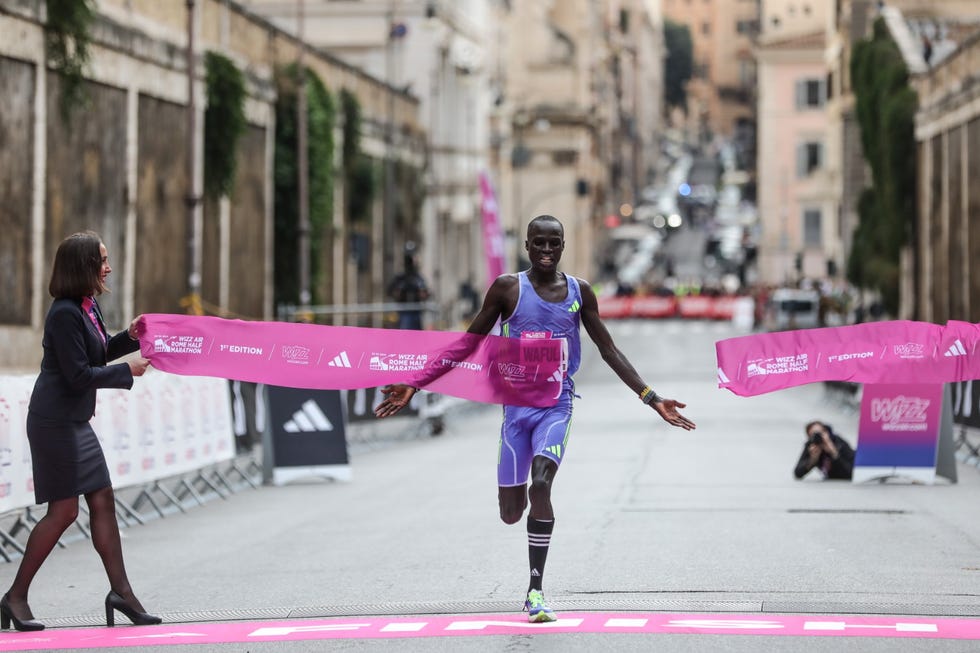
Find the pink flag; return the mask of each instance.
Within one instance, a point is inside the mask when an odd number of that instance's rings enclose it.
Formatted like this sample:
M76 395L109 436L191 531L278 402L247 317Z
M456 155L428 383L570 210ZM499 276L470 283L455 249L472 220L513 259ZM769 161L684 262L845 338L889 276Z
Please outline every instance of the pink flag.
M479 181L481 192L482 231L483 235L485 257L487 266L487 281L488 285L504 272L504 241L499 216L499 210L494 190L487 172L481 171L479 175Z
M884 321L841 327L798 330L745 336L718 341L716 345L719 385L741 396L750 396L808 383L831 380L864 383L943 383L980 378L980 363L974 354L980 339L980 325L950 320L946 326L914 321Z
M445 394L481 402L542 407L555 405L562 386L561 362L562 356L561 340L529 340L439 331L392 330L276 322L250 322L209 317L162 314L143 315L144 331L141 339L141 352L157 369L175 374L217 377L298 388L349 389L380 386L392 383L407 383Z

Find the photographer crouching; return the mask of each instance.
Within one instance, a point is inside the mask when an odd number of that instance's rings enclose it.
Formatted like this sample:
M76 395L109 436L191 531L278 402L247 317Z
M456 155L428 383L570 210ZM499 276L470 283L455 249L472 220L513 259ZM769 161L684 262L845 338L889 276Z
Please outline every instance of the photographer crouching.
M815 468L819 469L825 479L851 480L852 476L855 453L851 446L842 438L835 434L830 426L820 421L812 421L806 425L805 430L807 439L794 472L796 478L801 479Z

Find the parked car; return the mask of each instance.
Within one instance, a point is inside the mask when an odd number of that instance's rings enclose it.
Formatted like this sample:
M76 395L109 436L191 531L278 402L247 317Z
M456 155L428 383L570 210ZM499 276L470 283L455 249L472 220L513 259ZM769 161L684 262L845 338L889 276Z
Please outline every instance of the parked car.
M769 300L767 320L769 331L775 331L819 327L820 294L816 291L812 290L781 288L774 291Z

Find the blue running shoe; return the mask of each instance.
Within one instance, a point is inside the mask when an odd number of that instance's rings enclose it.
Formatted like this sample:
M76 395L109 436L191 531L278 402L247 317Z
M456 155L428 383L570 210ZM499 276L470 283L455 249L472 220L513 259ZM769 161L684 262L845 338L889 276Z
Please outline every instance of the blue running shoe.
M527 595L524 608L528 613L528 619L530 623L540 623L556 621L557 617L551 608L546 605L543 593L539 590L530 590Z

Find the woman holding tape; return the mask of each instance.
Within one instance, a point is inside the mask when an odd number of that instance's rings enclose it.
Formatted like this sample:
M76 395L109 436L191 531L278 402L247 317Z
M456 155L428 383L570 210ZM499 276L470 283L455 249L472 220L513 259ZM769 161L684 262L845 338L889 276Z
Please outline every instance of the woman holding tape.
M125 332L109 337L95 296L107 290L106 277L111 271L105 246L97 234L89 231L70 235L57 248L48 290L54 300L45 320L41 368L30 401L26 427L32 458L36 503L48 503L46 515L33 527L14 581L0 600L0 627L27 631L42 630L45 625L35 620L28 603L28 591L33 578L67 528L78 518L79 496L84 494L89 510L92 543L101 558L111 586L105 601L107 625L113 626L115 609L123 613L136 625L160 624L161 618L146 613L131 588L124 565L112 486L106 462L98 439L89 422L95 412L97 388L132 388L134 377L143 375L150 362L142 356L109 366L106 362L139 350L138 317Z

